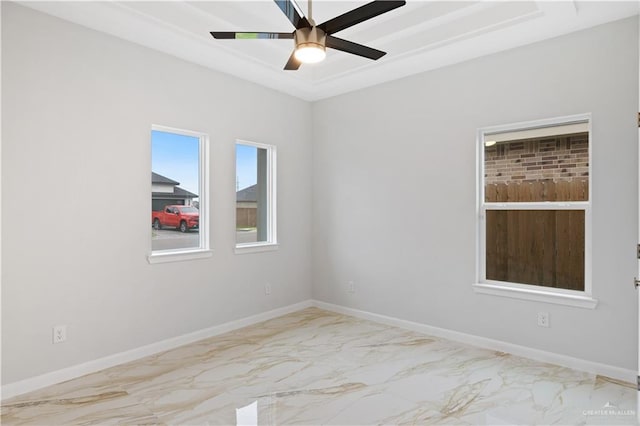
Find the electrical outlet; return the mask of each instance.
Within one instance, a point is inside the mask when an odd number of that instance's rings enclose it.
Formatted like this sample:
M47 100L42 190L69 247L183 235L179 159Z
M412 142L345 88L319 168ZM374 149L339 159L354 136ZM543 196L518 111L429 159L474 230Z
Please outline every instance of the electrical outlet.
M537 317L537 322L538 326L543 327L548 327L550 326L549 317L549 313L547 312L538 312Z
M350 293L355 293L355 285L354 281L348 281L348 287L347 291Z
M53 344L61 343L67 340L67 329L66 325L59 325L53 327Z
M265 295L270 295L272 291L272 287L270 283L266 283L265 286Z

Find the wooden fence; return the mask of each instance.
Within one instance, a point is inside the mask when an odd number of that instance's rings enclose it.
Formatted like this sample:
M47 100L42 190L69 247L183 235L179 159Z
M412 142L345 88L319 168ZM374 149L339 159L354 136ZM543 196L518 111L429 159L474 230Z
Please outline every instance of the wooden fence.
M542 180L534 182L489 184L485 186L485 202L528 202L551 201L588 201L588 180L584 179L578 180L553 182L552 180Z
M236 207L236 228L249 228L256 227L257 219L256 214L258 210L254 207Z
M585 216L583 210L486 210L486 279L578 290L584 290L584 280ZM588 194L588 182L584 180L565 182L540 182L517 184L494 184L485 186L485 200L494 202L537 201L586 201Z

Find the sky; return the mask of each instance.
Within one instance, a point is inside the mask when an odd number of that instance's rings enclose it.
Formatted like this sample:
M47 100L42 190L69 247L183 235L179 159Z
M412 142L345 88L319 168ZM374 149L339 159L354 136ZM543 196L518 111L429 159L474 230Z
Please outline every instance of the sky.
M179 187L199 195L198 176L199 139L195 137L155 130L152 130L152 171L173 180L180 182ZM253 185L257 182L257 148L251 146L237 144L236 149L236 177L237 191Z
M252 146L237 144L236 147L236 178L237 190L241 190L257 183L257 148Z
M199 165L199 138L154 130L152 132L152 171L180 183L179 187L186 190L199 195L198 177L199 173L198 169Z

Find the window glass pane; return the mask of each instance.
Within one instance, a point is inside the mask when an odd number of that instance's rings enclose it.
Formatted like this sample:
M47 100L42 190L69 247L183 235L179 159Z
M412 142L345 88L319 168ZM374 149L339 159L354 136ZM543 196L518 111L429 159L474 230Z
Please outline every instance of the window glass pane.
M585 255L584 251L585 233L585 210L487 210L486 215L486 279L491 280L584 291Z
M576 130L573 126L581 126L577 124L567 126L549 127L527 131L488 135L484 136L484 158L485 202L527 202L550 201L588 201L589 153L589 132L553 135L554 128L557 132ZM537 132L546 136L533 137ZM506 139L502 136L517 139Z
M237 244L264 242L270 241L269 228L270 219L268 177L269 170L268 159L268 150L254 146L242 144L236 144L236 238Z
M152 210L151 214L152 232L152 251L173 250L196 248L200 247L199 228L199 163L200 138L183 134L154 130L151 135L152 145Z

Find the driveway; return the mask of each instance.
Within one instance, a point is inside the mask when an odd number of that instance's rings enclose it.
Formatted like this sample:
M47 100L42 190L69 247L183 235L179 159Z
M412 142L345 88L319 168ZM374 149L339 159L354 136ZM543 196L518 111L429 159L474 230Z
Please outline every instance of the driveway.
M183 233L177 230L169 229L164 229L162 230L152 230L152 251L161 250L189 248L197 248L199 245L199 230L192 230L186 233Z
M252 242L256 242L257 240L257 231L254 229L250 230L237 230L236 233L236 243L239 244Z
M152 230L152 251L188 248L197 248L199 245L199 230L192 230L186 233L171 229L164 229L160 230ZM238 244L256 242L257 238L257 232L254 228L253 230L238 230L236 233L236 241Z

